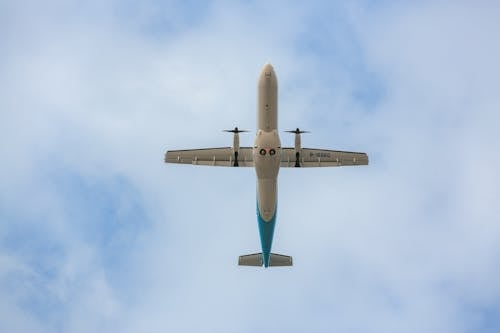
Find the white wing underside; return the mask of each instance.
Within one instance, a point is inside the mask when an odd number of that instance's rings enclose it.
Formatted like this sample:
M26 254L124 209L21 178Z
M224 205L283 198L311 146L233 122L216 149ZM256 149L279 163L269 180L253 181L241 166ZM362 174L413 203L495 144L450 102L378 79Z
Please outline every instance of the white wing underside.
M368 165L368 157L366 153L318 149L302 148L299 152L298 156L294 148L282 148L281 153L281 162L280 167L326 167L345 166ZM213 166L222 166L231 167L235 166L235 155L233 149L229 147L215 148L184 150L167 151L165 158L165 163L174 163L198 165ZM252 148L250 147L240 147L238 154L238 167L254 167Z
M367 153L319 149L303 148L298 151L298 157L297 152L294 148L282 148L281 155L281 167L328 167L347 166L368 165L368 158Z
M174 163L187 164L211 166L225 166L227 167L234 166L235 156L233 149L229 147L225 147L221 148L213 148L201 149L183 150L167 151L165 158L165 163ZM248 147L240 147L238 155L238 167L254 167L252 152L252 148Z

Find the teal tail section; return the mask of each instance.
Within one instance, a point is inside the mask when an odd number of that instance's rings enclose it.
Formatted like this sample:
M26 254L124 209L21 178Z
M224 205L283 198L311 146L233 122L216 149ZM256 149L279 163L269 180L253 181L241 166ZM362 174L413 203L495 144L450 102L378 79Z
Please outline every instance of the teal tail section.
M266 267L281 266L292 266L292 257L284 255L272 253L271 252L275 224L276 222L276 211L272 218L268 221L265 221L260 214L259 208L257 202L257 217L260 237L262 250L263 252L240 256L238 264L242 266L262 266Z
M265 221L262 217L258 205L257 201L257 216L260 238L261 242L262 254L264 267L268 267L269 265L270 256L273 239L275 225L276 221L276 216L277 210L276 208L273 216L270 221Z

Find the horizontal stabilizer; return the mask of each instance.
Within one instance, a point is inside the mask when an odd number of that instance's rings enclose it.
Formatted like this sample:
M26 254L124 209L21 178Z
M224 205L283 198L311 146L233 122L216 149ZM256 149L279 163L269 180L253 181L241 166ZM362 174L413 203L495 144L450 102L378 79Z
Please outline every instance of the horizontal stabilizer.
M238 265L245 266L261 266L263 265L263 261L262 254L260 253L254 253L256 254L243 255L239 257Z
M239 257L238 265L243 266L263 266L263 258L262 253L256 253L254 254L244 255ZM288 256L279 254L271 253L269 259L269 266L293 266L293 261L291 256Z
M289 256L278 254L271 253L270 255L269 266L291 266L293 265L293 261L291 256Z

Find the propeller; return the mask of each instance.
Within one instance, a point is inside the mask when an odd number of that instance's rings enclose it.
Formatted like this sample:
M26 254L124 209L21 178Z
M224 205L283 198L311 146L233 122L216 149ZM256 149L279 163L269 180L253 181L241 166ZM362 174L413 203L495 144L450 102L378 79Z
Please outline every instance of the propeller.
M239 133L246 132L250 132L247 130L242 130L238 129L238 127L233 128L235 129L229 130L223 130L223 132L228 132L237 134Z
M285 131L285 132L295 134L295 143L294 147L295 153L295 167L300 167L301 149L301 138L300 134L305 133L311 133L308 131L303 131L298 128L296 128L296 130Z
M295 129L297 130L292 130L286 131L284 132L298 134L306 133L310 133L310 131L303 131L298 128Z
M250 132L246 130L242 130L238 129L238 127L233 128L235 129L229 130L223 130L223 132L227 132L235 134L234 135L233 140L233 145L234 159L233 166L238 168L239 164L238 158L240 145L239 142L239 137L238 133L246 132Z

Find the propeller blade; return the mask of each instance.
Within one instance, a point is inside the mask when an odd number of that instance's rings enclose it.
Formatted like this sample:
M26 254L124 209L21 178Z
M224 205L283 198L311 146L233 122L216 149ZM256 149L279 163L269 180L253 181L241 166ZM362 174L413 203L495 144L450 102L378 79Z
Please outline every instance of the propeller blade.
M310 131L303 131L298 128L295 129L297 130L292 130L286 131L284 132L298 134L306 133L310 133Z
M223 132L228 132L233 133L237 134L235 133L250 132L247 130L242 130L238 129L238 127L233 128L235 129L229 130L223 130Z

